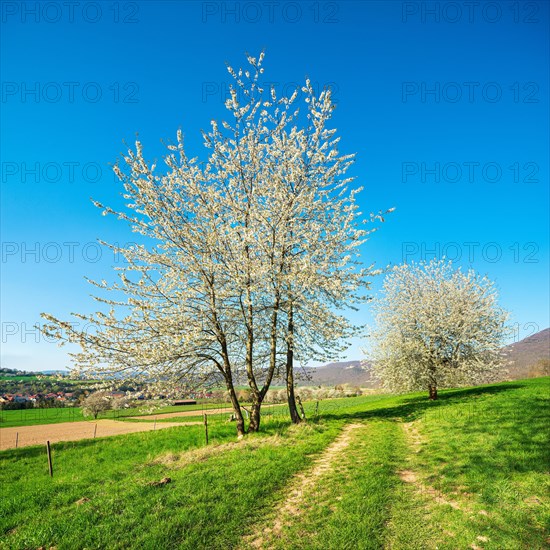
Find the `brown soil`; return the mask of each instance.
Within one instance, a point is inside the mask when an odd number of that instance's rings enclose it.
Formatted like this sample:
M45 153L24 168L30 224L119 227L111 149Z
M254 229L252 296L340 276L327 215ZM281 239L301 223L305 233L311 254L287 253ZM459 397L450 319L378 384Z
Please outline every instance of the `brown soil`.
M46 440L52 443L63 441L74 441L93 438L96 425L97 424L96 437L102 437L162 429L171 427L182 426L182 422L157 422L155 427L155 422L126 422L103 419L96 422L88 421L82 421L8 428L0 428L0 450L15 448L16 436L18 432L18 447L23 447L46 444Z

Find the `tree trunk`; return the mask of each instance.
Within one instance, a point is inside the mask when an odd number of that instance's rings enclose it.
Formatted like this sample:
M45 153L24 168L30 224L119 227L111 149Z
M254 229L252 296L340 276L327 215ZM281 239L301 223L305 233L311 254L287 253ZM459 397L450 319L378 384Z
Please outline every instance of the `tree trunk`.
M429 366L428 388L429 392L429 400L437 400L437 378L436 374L437 372L436 365L432 362Z
M300 397L299 395L295 397L297 398L296 399L301 412L301 418L305 423L306 419L307 421L305 411Z
M239 402L234 388L228 349L226 336L222 326L219 321L213 279L211 285L211 292L210 296L211 302L211 312L215 325L216 336L221 346L223 361L223 366L217 361L214 362L223 375L226 382L226 386L229 393L237 424L237 433L238 439L244 438L245 431L244 420Z
M237 432L238 440L245 436L245 425L240 404L238 400L232 380L230 373L229 376L226 376L226 386L228 390L233 408L237 424Z
M252 395L252 404L250 416L250 420L248 432L258 432L260 428L261 418L261 406L272 381L276 366L277 354L277 322L280 303L280 297L277 289L271 322L270 349L270 360L267 375L261 391L258 387L252 369L252 355L249 359L250 363L250 368L246 370L249 374L249 384Z
M292 366L289 371L287 369L287 391L289 411L292 423L297 424L301 422L301 418L297 407L295 394L294 389L294 382L293 377Z
M246 367L249 386L251 391L252 403L250 415L250 420L248 428L248 432L251 433L259 431L260 421L260 411L262 399L261 393L257 385L253 369L253 334L250 328L247 341L246 360Z
M251 409L250 414L250 421L248 431L250 433L258 432L260 427L261 415L260 413L261 409L261 401L254 399Z
M291 301L288 316L287 339L286 375L286 385L289 410L292 423L297 424L301 422L301 418L297 408L295 395L293 365L293 337L294 333L293 316L293 306Z

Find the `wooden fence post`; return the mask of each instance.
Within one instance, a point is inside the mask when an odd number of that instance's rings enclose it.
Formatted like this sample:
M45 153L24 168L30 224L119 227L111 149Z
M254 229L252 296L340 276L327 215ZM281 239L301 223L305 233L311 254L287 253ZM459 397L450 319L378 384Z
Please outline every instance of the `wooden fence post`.
M18 441L19 435L17 431L16 433L16 437L15 448L18 448Z
M207 417L206 413L203 413L204 424L205 432L205 437L206 445L208 445L208 424Z
M51 442L47 441L47 452L49 469L49 473L50 477L53 477L53 469L51 453L50 443Z
M94 439L96 438L97 426L97 422L95 423L94 432Z

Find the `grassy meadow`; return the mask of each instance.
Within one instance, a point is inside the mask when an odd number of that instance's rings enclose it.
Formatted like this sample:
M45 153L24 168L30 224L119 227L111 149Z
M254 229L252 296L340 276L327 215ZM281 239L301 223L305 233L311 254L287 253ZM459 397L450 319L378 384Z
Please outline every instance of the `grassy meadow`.
M50 408L38 408L15 410L0 410L0 428L68 422L91 420L91 417L84 416L81 407L54 407ZM148 415L161 421L163 414L187 411L197 411L197 415L201 416L203 412L212 409L223 408L227 409L227 415L231 413L231 403L220 403L209 400L205 402L200 402L195 405L167 406L161 406L156 409L149 407L137 407L118 410L104 411L98 415L98 419L106 419L123 420L131 416L139 416Z
M61 549L130 548L196 548L410 549L541 549L549 547L549 442L550 384L549 377L472 388L442 391L439 400L431 403L423 393L397 396L377 395L322 401L315 417L315 403L307 403L308 424L291 427L281 406L265 416L261 432L236 442L234 425L218 415L209 418L210 444L205 447L203 426L182 426L151 432L53 445L54 478L49 477L45 450L40 446L0 452L0 549L51 548Z

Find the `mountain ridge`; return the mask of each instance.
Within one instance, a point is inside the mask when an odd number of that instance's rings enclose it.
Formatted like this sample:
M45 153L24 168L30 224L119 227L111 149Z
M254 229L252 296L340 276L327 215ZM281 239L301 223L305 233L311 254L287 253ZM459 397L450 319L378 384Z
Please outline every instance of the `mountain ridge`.
M550 361L550 328L546 328L517 342L505 346L501 349L508 365L497 378L498 381L515 380L536 376L545 375L541 361ZM372 373L372 363L358 360L349 360L340 362L333 362L317 367L304 367L298 370L298 384L304 386L314 386L321 385L330 386L344 384L348 384L372 388L377 388L380 384L374 377Z

